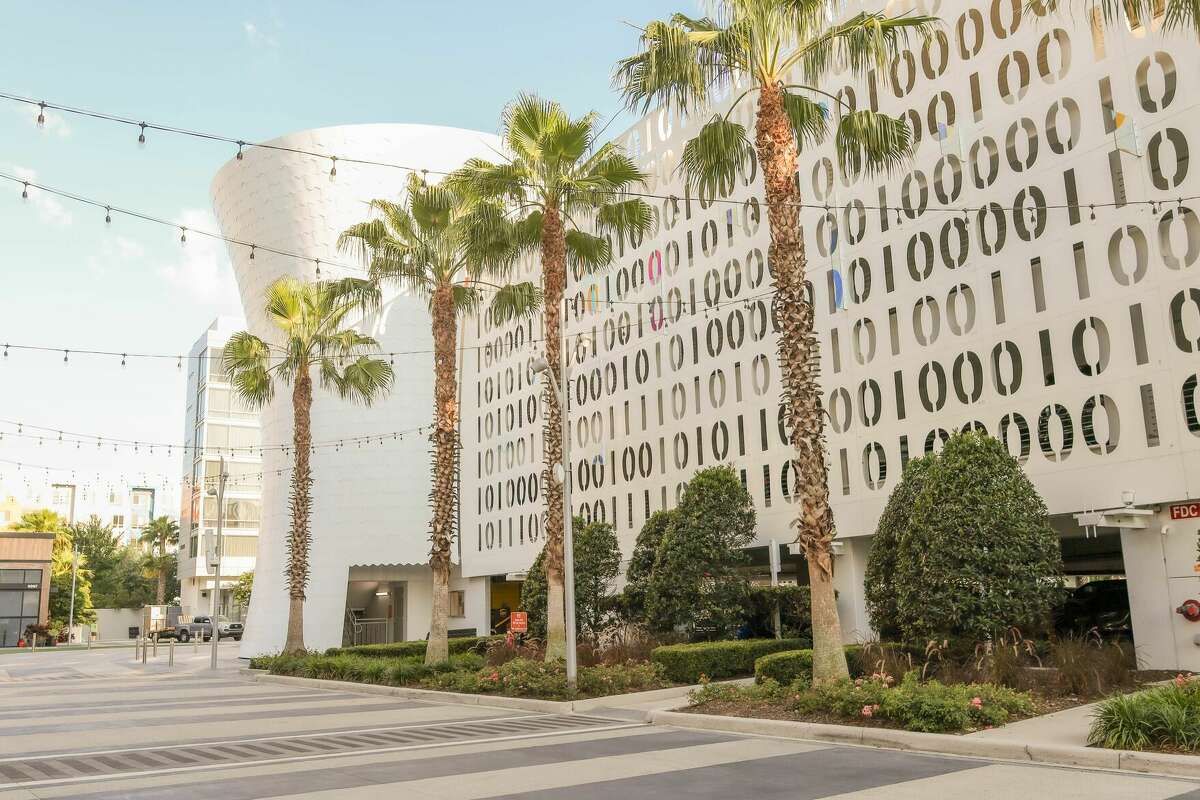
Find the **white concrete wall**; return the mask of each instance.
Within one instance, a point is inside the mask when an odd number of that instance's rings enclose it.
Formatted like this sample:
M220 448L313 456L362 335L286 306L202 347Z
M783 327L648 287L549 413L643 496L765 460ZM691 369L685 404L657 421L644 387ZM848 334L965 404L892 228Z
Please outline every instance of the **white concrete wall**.
M94 628L97 634L97 640L102 641L128 640L128 628L142 626L142 609L96 609L97 620Z
M340 642L348 571L351 564L424 564L427 558L429 444L413 432L397 439L391 433L425 426L432 420L432 356L425 353L395 356L396 380L389 397L370 408L356 407L321 389L315 390L312 430L314 443L377 433L385 440L340 449L319 448L312 459L314 483L313 541L305 623L306 644L317 648ZM242 161L232 160L221 169L212 184L213 205L224 235L321 259L322 278L364 274L331 265L354 260L335 251L336 237L344 228L367 217L366 202L373 198L398 199L406 176L403 171L338 162L336 182L329 179L330 162L250 148ZM443 127L386 124L319 129L285 136L275 141L306 150L418 165L436 172L458 168L468 157L492 155L498 140L488 134ZM264 453L263 515L255 585L241 652L245 656L280 650L285 635L286 597L283 575L290 459L276 449ZM257 250L252 261L247 247L230 247L248 326L254 333L276 340L262 307L264 289L284 274L312 280L316 264ZM384 351L428 351L432 344L425 302L397 294L382 311L363 321L362 329L379 339ZM262 413L263 444L290 442L292 431L290 396L285 388Z

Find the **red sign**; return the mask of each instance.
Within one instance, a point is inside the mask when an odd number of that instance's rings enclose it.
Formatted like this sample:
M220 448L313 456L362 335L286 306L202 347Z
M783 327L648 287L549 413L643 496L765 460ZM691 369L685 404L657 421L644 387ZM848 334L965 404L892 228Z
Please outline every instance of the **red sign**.
M1169 507L1170 513L1171 520L1179 520L1196 518L1200 518L1200 502L1192 502L1188 503L1174 504Z
M510 618L511 622L510 626L510 630L515 633L527 633L528 629L528 616L527 612L512 612Z

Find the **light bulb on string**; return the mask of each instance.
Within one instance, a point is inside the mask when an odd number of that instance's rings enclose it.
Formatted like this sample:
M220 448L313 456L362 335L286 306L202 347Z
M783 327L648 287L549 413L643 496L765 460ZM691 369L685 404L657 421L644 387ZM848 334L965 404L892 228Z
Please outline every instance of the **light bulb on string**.
M322 275L321 272L320 259L314 259L316 267L315 272L315 276L317 280L320 280Z
M182 365L182 356L178 356L177 365L177 369L181 371Z
M126 366L126 354L122 353L121 360L121 366L124 367Z
M330 182L334 182L336 180L337 172L336 166L337 158L336 156L331 156L331 169L329 175Z
M145 132L147 127L146 123L143 122L139 124L140 126L140 130L138 138L138 143L139 147L144 148L146 144L146 139Z
M112 220L111 211L111 207L106 206L106 215L105 220L106 224L111 224Z
M243 161L243 148L246 142L238 140L237 145L238 143L238 150L236 156L236 160Z
M180 227L181 233L180 241L181 245L186 245L187 239L186 240L187 227Z
M44 110L45 111L46 106L45 102L38 102L39 112L36 121L39 129L44 129L46 121Z
M64 350L63 364L64 363L68 363L69 350Z
M24 200L28 200L29 196L28 190L29 186L29 182L23 182L22 199Z
M254 261L255 257L255 254L256 246L251 244L250 249L249 259Z
M1089 206L1090 212L1090 220L1094 221L1096 218L1095 212L1095 208L1094 204Z

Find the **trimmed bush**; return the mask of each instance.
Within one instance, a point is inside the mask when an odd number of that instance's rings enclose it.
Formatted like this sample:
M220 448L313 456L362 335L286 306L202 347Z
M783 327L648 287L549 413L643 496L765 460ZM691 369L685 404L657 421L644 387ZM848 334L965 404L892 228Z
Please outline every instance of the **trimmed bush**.
M755 678L757 683L762 683L767 680L772 680L784 686L790 685L798 678L806 678L811 682L812 664L812 649L801 649L774 653L760 657L754 663Z
M813 654L812 649L799 649L774 653L758 658L754 664L754 674L758 683L770 679L786 686L792 683L798 678L802 678L806 684L811 682L812 676ZM863 645L851 644L844 647L849 668L852 676L867 674L873 668L873 664L865 663L870 660Z
M751 586L750 595L751 612L748 622L750 636L763 638L774 637L773 615L777 605L780 611L781 634L785 638L811 638L812 629L811 618L811 592L808 586L781 585L775 586Z
M427 642L423 640L383 644L363 645L340 648L331 648L325 651L326 656L347 655L356 655L368 657L393 658L424 658ZM488 644L500 637L465 637L449 639L449 651L451 655L472 652L481 654L486 651Z
M1003 442L973 430L952 435L928 470L923 488L913 502L907 528L899 538L893 580L898 625L907 641L925 641L949 638L995 639L1012 627L1031 632L1046 622L1051 603L1059 594L1061 563L1059 539L1050 527L1045 504Z
M762 656L780 651L800 649L811 646L811 641L803 639L754 639L746 640L707 642L660 646L651 652L651 662L662 665L668 679L677 683L693 684L699 682L702 675L712 680L750 675L754 673L756 660Z
M899 634L897 599L896 571L900 541L908 530L914 502L924 488L930 470L938 457L933 454L909 460L903 471L900 481L892 491L872 537L864 579L866 606L872 627L884 638L893 638Z
M583 637L595 639L605 627L615 605L615 599L610 593L610 588L620 569L621 553L615 530L611 524L598 521L589 523L577 515L574 520L575 594L579 632ZM528 613L529 635L541 639L546 636L547 602L548 588L545 571L545 548L543 547L530 567L521 588L521 609Z

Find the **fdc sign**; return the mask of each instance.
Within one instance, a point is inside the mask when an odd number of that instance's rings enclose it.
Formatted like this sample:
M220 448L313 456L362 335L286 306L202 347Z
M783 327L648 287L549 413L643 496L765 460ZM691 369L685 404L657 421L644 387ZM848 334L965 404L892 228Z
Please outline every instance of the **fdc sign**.
M1200 518L1200 502L1175 504L1170 506L1170 518L1173 520L1180 520L1196 518Z

